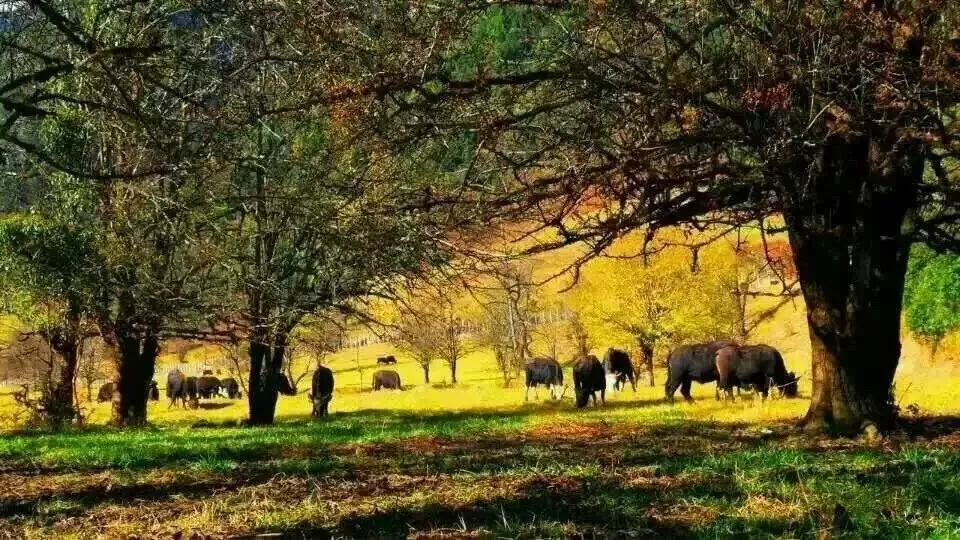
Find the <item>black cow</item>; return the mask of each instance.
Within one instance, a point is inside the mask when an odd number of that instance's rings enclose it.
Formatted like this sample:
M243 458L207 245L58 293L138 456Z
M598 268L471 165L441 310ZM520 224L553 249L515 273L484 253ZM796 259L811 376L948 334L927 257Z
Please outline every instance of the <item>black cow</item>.
M209 399L215 397L220 394L221 383L219 379L211 375L204 375L196 379L197 394L198 398Z
M104 402L111 401L116 390L116 386L114 382L109 382L102 385L98 391L97 402L101 403Z
M773 347L761 344L738 347L738 354L733 357L734 361L727 373L720 373L726 380L726 387L737 385L741 387L751 386L761 393L762 397L766 398L771 384L779 389L782 396L789 397L796 397L798 393L798 379L794 373L787 371L783 358L779 351Z
M313 375L311 391L309 398L312 404L312 417L321 417L329 414L328 407L331 400L334 388L334 379L332 371L328 368L324 366L319 366Z
M284 395L291 396L296 395L297 391L296 387L292 383L290 379L284 374L280 374L278 377L278 389L279 393Z
M159 391L158 386L156 381L151 380L149 388L149 399L152 401L159 401Z
M392 355L388 355L382 356L377 357L377 365L385 365L396 364L397 362L396 358Z
M606 373L615 376L614 389L619 390L624 386L626 381L629 380L632 386L633 391L636 392L636 377L633 365L627 352L613 348L609 348L605 354L603 362L603 366Z
M378 370L373 375L372 385L374 391L378 391L381 389L390 389L403 390L400 377L396 371L388 370Z
M169 371L167 379L166 395L170 402L168 408L172 407L180 399L186 408L189 397L187 390L187 379L179 369Z
M601 403L605 404L606 376L604 368L595 355L587 355L576 360L573 365L573 379L576 398L576 408L584 408L592 396L595 407L597 404L596 392L600 391Z
M193 376L190 376L185 379L185 388L188 399L192 402L196 402L199 396L198 391L197 377Z
M693 401L690 392L692 382L705 383L717 381L718 377L716 366L716 353L721 349L732 344L731 342L720 341L716 342L678 346L670 352L667 361L667 381L665 387L665 392L667 400L672 402L675 393L678 388L686 401Z
M239 384L236 379L231 377L223 379L221 381L220 391L222 396L231 399L237 399L242 396Z
M537 399L537 386L542 385L547 386L552 398L561 400L567 388L563 386L563 371L561 366L555 359L547 357L537 357L526 363L524 367L525 373L525 397L524 401L528 401L529 391L533 387L535 394L535 399Z

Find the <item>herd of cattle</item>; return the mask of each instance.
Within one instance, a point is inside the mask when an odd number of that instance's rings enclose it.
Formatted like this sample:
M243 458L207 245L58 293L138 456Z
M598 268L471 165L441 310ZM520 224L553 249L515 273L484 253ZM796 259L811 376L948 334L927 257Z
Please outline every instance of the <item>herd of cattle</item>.
M717 382L716 398L720 400L720 391L732 400L734 389L757 390L765 400L771 388L777 388L782 396L795 397L798 392L798 377L792 372L788 372L781 354L773 347L766 345L740 345L730 342L715 342L680 346L671 351L667 360L667 380L665 390L667 400L672 402L678 388L686 400L691 401L691 384ZM596 392L600 392L600 402L604 403L607 388L620 389L629 381L636 392L636 374L629 355L625 351L609 348L602 363L595 355L587 355L576 360L573 365L573 381L576 407L585 407L591 399L597 404ZM547 386L553 399L561 399L566 390L563 380L563 370L555 358L537 357L525 365L525 401L531 388L536 392L537 386Z
M186 376L179 370L175 369L168 373L166 393L172 407L179 400L186 406L197 408L200 399L209 399L217 397L232 399L238 399L242 397L242 392L238 381L231 377L220 379L213 375L212 371L206 369L200 377ZM116 386L114 382L109 382L102 385L98 391L97 402L111 401L116 393ZM149 400L158 401L160 396L159 389L156 381L151 381L149 389ZM288 379L284 377L280 385L281 392L288 390L292 392L292 387Z
M795 397L798 391L798 376L787 370L780 352L768 345L740 345L730 342L719 341L708 343L679 346L670 352L667 361L666 399L671 402L678 388L685 400L692 401L691 388L693 382L704 383L716 382L716 398L720 400L720 392L732 400L734 389L755 390L765 399L771 388L777 388L782 396ZM606 391L623 389L628 381L636 393L637 376L629 353L610 347L601 362L595 355L586 355L575 360L572 367L576 408L584 408L592 398L594 405L604 402ZM185 376L178 368L168 372L166 394L171 407L180 401L184 407L198 408L200 399L219 397L237 399L242 397L241 388L235 378L217 379L209 369L201 377ZM525 364L525 402L532 388L536 399L538 386L546 386L552 399L562 399L567 390L562 367L555 358L537 357ZM313 374L309 399L312 405L312 415L316 417L326 416L333 396L334 378L330 368L321 365ZM373 373L372 390L404 390L397 371L382 369ZM279 375L278 390L283 395L296 395L296 388L285 375ZM112 400L116 389L111 381L100 388L98 401ZM397 364L393 355L377 357L377 365ZM149 390L151 400L159 400L158 384L153 380Z

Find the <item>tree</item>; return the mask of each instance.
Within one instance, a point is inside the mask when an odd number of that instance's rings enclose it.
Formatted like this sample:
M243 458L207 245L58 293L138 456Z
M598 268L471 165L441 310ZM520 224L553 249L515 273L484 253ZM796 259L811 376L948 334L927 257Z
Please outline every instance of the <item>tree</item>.
M665 357L668 349L680 343L732 338L735 334L733 326L738 308L730 287L736 276L732 263L733 253L719 244L702 249L698 256L698 268L693 272L689 250L678 246L661 246L656 255L646 258L603 258L591 262L589 268L571 294L575 305L594 335L602 336L612 343L630 343L636 347L639 363L648 374L652 387L653 377L654 353L658 351ZM619 247L624 251L630 251L632 246L629 240Z
M90 314L103 337L120 352L116 382L120 398L114 401L113 422L118 425L145 424L147 400L162 331L188 317L187 312L200 307L197 295L211 276L193 258L205 254L201 232L216 220L208 213L193 213L200 201L209 212L209 194L203 183L210 175L210 142L221 133L211 117L211 104L224 87L215 62L210 62L207 45L218 29L199 21L198 14L161 2L144 2L131 6L71 1L16 3L1 14L3 81L0 91L0 148L4 155L3 168L39 186L71 185L66 198L49 198L44 190L20 190L51 202L45 213L90 234L101 264L96 273L96 310Z
M954 4L931 1L820 2L606 2L589 4L502 2L485 9L437 8L436 19L464 27L424 60L416 81L388 55L377 73L385 107L406 112L389 118L403 139L475 140L461 184L473 194L433 204L485 203L493 216L512 223L525 218L553 232L534 251L585 242L598 254L626 233L639 230L652 237L668 226L702 230L708 225L734 226L781 214L789 237L806 306L812 352L813 394L805 422L810 429L856 430L868 422L888 427L895 416L890 390L900 355L899 327L909 246L918 239L942 248L957 248L956 158L960 84L955 76L960 46L955 37L959 14ZM476 56L478 46L518 41L529 45L508 55ZM385 38L421 50L415 26ZM481 32L501 20L498 32Z
M216 336L218 322L229 320L248 345L250 422L260 425L273 422L279 380L291 332L304 317L322 308L348 307L350 299L384 288L391 277L421 272L440 262L441 230L422 207L406 204L429 176L394 169L401 159L386 152L373 133L368 142L352 129L354 111L336 106L339 94L353 95L338 68L356 59L355 51L316 42L337 24L316 19L316 6L308 4L206 4L187 8L171 2L140 2L130 5L67 1L18 3L2 13L0 61L4 68L0 88L0 150L4 151L4 168L28 174L64 173L95 195L89 222L97 230L97 247L104 260L101 309L96 315L101 334L120 350L114 418L116 425L145 424L147 394L162 336ZM339 18L342 12L329 6L328 14Z
M940 343L948 333L960 327L960 257L949 254L938 254L924 246L918 245L913 248L908 267L904 300L907 324L911 331L932 343L934 357Z
M395 331L396 346L411 356L422 368L425 383L430 384L430 369L433 359L437 357L440 350L438 335L442 330L425 316L417 313L403 313Z
M483 320L479 342L493 349L496 360L505 386L509 386L514 377L522 370L528 359L532 357L533 331L532 319L537 309L531 277L531 270L528 266L507 263L493 269L489 276L492 284L483 288L482 303Z
M73 230L69 225L37 216L13 216L0 221L0 258L3 268L2 286L5 312L16 314L27 327L30 334L40 337L47 343L51 354L43 391L42 407L46 423L60 425L81 419L76 405L75 384L84 340L94 335L91 320L101 303L95 286L102 263L88 230ZM53 353L59 358L59 362L51 363Z

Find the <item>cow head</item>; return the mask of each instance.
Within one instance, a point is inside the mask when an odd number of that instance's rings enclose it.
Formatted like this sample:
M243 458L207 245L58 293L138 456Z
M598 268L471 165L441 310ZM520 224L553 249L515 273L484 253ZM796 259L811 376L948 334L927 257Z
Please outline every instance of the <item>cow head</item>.
M584 390L582 391L578 390L576 393L576 400L575 404L578 409L586 407L588 403L590 395L590 392Z
M323 415L324 407L332 398L332 394L316 395L311 392L308 396L312 404L312 410L311 415L314 417L320 417Z
M787 372L787 381L781 384L780 387L781 394L786 397L791 398L797 397L798 393L798 383L799 379L794 372Z

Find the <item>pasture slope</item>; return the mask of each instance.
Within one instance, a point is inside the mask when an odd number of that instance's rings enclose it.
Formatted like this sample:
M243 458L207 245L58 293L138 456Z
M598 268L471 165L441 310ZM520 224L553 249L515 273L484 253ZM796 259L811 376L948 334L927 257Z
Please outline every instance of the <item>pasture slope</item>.
M805 400L742 400L731 405L714 402L712 386L694 388L698 403L669 406L662 403L662 372L656 387L612 395L606 408L574 411L569 394L562 404L541 399L524 405L520 387L503 388L488 354L474 353L462 361L459 386L420 384L419 367L403 356L397 367L410 391L369 393L369 381L383 345L360 350L362 377L355 370L356 351L347 351L328 362L337 373L338 388L328 420L310 421L305 387L298 396L280 398L280 425L270 428L239 427L246 403L212 400L200 411L169 410L164 402L150 405L154 428L122 433L103 427L65 434L8 433L0 439L0 538L169 538L179 533L206 539L276 533L289 538L368 537L733 537L960 537L960 414L955 398L959 378L947 368L906 367L898 383L911 409L936 418L876 444L851 440L807 440L792 431L790 422L804 412ZM89 410L93 423L107 419L105 404ZM436 365L433 378L443 380L442 365ZM803 360L788 354L790 364Z

